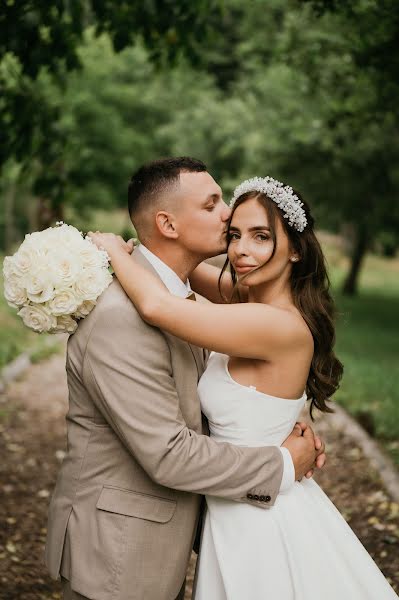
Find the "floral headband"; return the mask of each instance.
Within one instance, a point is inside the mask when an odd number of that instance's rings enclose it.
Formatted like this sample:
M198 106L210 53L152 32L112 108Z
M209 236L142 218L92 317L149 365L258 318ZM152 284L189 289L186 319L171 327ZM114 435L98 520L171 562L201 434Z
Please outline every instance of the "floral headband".
M290 186L284 186L284 184L268 176L264 178L256 177L244 181L235 188L232 199L230 203L230 208L232 208L239 197L245 193L256 191L266 194L284 213L284 218L288 219L289 225L295 228L297 231L301 232L307 227L307 220L305 212L303 208L303 204Z

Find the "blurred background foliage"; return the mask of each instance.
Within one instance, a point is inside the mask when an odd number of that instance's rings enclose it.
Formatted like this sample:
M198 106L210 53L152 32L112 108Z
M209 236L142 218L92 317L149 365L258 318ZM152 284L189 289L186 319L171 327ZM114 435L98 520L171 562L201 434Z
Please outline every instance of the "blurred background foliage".
M397 361L399 262L396 256L399 239L399 3L394 0L217 0L146 0L138 1L60 0L50 3L38 0L4 0L0 12L0 252L11 253L27 231L44 228L62 219L84 230L96 228L132 235L126 208L126 186L131 174L142 162L163 156L188 154L203 159L214 177L224 188L226 200L239 180L252 176L271 174L301 191L312 205L329 261L340 312L338 347L346 367L346 378L338 397L356 414L372 414L372 428L399 454L398 395L395 384L399 374ZM4 343L6 359L16 352Z

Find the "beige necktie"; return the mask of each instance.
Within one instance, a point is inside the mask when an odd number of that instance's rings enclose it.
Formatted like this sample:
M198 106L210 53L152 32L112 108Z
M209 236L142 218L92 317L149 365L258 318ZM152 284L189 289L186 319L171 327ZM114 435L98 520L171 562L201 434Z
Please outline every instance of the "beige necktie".
M192 292L185 298L191 300L196 301L196 297L194 292Z

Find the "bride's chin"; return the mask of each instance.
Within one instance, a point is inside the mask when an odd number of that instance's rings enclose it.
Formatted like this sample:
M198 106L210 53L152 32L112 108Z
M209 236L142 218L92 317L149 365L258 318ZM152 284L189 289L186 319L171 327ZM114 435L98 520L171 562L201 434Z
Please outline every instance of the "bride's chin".
M241 277L239 276L237 277L237 281L240 285L248 287L252 286L251 285L251 283L247 281L248 279L249 278L244 276L246 275L242 275Z

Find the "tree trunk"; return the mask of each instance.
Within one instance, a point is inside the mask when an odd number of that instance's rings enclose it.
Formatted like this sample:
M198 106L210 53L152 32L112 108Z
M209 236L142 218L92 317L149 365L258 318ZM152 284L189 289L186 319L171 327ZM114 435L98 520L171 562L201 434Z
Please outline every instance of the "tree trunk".
M369 238L367 228L361 225L359 225L356 229L354 245L351 258L351 266L344 283L342 291L346 295L352 296L357 295L358 289L358 278L365 255L369 245Z
M5 226L4 237L4 242L5 250L6 254L10 252L13 244L15 241L14 209L15 199L15 184L11 182L5 194L4 221Z
M43 230L49 227L54 226L57 221L64 221L64 206L60 203L54 204L47 198L40 197L36 200L38 201L37 208L37 220L38 230L42 231Z

